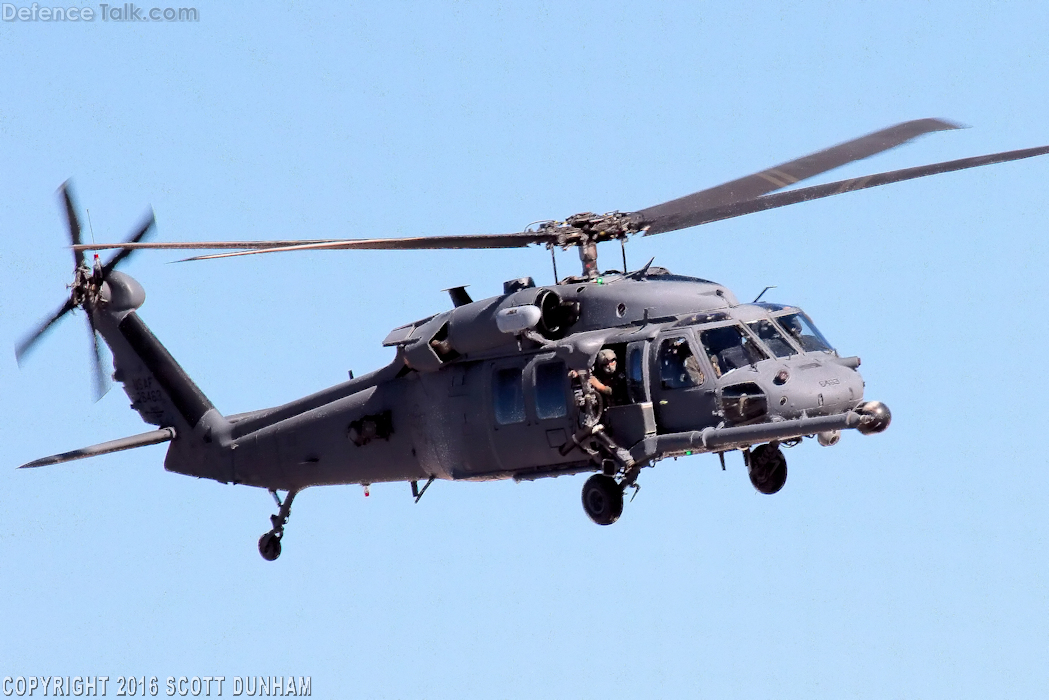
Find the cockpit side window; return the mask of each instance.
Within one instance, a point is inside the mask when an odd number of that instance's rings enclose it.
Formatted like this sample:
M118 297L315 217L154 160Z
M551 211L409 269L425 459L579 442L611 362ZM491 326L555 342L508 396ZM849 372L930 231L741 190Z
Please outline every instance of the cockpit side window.
M824 337L816 328L806 314L799 312L776 317L776 321L806 352L819 351L833 351L833 349Z
M788 357L792 355L797 354L797 350L786 340L775 324L767 320L759 320L747 324L751 330L772 352L777 357Z
M737 324L704 330L700 334L700 340L709 357L716 376L720 377L733 370L753 364L764 359L768 359L766 354L754 340Z
M703 385L706 381L697 359L693 353L686 338L682 337L664 339L660 347L659 360L661 384L663 388L674 389L694 387Z

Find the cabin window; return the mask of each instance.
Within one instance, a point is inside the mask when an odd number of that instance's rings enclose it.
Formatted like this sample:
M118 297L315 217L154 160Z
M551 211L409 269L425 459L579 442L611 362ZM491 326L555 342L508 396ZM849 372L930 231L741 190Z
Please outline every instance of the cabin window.
M565 390L567 372L563 362L557 361L537 365L535 369L535 405L537 418L541 420L567 417L568 408Z
M509 424L524 422L526 417L522 377L522 372L520 368L505 368L495 370L493 381L493 390L494 412L497 423L504 425Z
M776 319L782 328L797 341L804 351L832 351L833 349L824 337L816 328L806 314L799 312L781 316Z
M787 341L775 325L771 321L765 320L760 320L748 324L748 327L757 335L772 352L777 357L788 357L798 353Z
M700 340L710 360L716 376L720 377L731 371L754 364L760 360L767 359L767 355L754 340L743 331L742 327L734 325L704 330L700 334Z
M685 388L699 386L705 383L705 376L685 337L665 339L660 348L660 376L662 387L669 389Z

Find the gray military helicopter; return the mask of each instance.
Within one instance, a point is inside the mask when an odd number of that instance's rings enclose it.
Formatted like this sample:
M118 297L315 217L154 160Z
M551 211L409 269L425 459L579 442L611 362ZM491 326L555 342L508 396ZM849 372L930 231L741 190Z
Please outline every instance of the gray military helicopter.
M598 272L597 243L658 234L827 196L945 172L1047 154L1049 146L938 163L771 194L804 179L900 145L923 134L959 127L943 120L925 119L903 123L746 177L636 212L582 213L517 233L416 238L186 243L143 243L154 224L151 215L124 244L81 244L79 218L67 183L59 189L68 219L75 266L69 300L15 348L19 361L60 318L77 307L86 311L95 353L95 380L100 394L106 389L98 338L113 352L114 379L122 384L134 410L157 430L33 461L22 467L36 467L170 441L164 467L171 472L269 489L279 507L258 547L265 560L277 559L295 495L308 486L406 481L417 502L434 480L527 480L590 472L581 492L584 511L596 524L611 525L622 515L625 489L637 487L641 470L671 456L716 452L724 469L726 452L740 450L754 488L773 495L786 483L787 465L781 449L813 436L824 446L835 445L845 429L878 434L891 423L888 406L865 398L858 357L841 357L801 309L788 305L741 301L721 284L648 265L634 271L621 270ZM452 308L392 330L382 343L396 353L390 365L281 406L228 416L221 414L137 315L146 295L140 283L115 268L136 249L214 249L227 251L188 260L300 250L510 248L531 245L580 249L581 275L558 278L556 285L536 286L531 277L509 280L500 296L473 302L463 286L450 289ZM84 250L117 249L111 261L87 263Z

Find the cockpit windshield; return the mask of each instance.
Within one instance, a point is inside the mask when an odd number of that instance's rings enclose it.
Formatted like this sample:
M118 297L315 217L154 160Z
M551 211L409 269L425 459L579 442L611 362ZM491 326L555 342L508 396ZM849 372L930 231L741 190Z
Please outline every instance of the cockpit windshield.
M784 337L775 324L767 320L759 320L747 324L751 331L760 338L776 357L788 357L797 353L797 352Z
M832 347L812 323L808 316L802 312L796 312L777 317L776 320L783 329L800 345L805 352L818 351L833 351Z
M700 340L710 360L716 376L720 377L733 370L754 364L769 357L738 324L704 330L699 333Z

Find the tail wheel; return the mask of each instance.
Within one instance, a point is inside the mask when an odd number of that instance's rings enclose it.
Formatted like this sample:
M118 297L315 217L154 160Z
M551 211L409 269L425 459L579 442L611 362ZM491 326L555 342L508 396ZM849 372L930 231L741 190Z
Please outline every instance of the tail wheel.
M267 561L274 561L280 556L281 550L280 538L274 532L268 532L260 537L258 544L259 551L262 557Z
M765 444L757 447L750 454L748 462L749 474L752 484L759 492L769 495L776 493L782 489L787 479L787 465L785 457L779 447L771 444Z
M582 502L584 510L594 523L601 525L609 525L617 521L623 512L623 491L621 486L610 476L599 474L590 477L585 483L582 492Z

